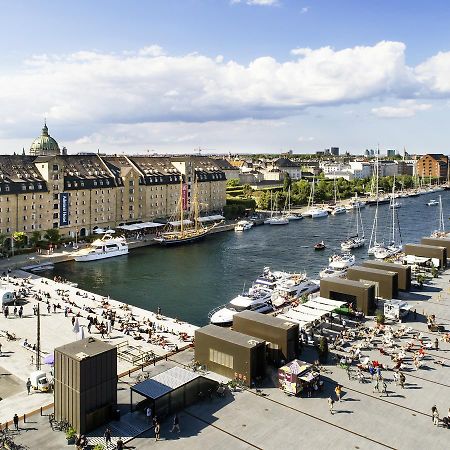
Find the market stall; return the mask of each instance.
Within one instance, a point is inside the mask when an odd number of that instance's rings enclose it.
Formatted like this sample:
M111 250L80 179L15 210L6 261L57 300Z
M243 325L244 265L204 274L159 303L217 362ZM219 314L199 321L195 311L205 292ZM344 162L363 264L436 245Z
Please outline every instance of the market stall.
M293 395L298 395L307 390L311 392L319 389L321 385L318 372L314 370L314 366L311 364L297 359L290 362L278 370L278 378L279 386L285 393Z

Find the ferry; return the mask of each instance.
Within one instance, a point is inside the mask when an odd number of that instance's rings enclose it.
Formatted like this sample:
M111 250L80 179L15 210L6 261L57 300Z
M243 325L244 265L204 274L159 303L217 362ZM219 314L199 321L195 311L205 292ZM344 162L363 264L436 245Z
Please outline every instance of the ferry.
M81 250L74 258L76 262L84 262L97 260L119 256L121 256L129 253L129 249L125 237L114 237L111 232L107 232L101 239L97 239L86 249Z

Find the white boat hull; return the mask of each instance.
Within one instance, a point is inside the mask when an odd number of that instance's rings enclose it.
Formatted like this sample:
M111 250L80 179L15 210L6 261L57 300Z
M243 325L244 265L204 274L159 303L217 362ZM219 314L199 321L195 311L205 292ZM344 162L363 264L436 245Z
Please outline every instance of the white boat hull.
M127 248L116 250L109 252L89 253L85 255L81 255L74 257L75 261L80 262L85 262L104 259L114 257L125 255L129 253L128 246Z

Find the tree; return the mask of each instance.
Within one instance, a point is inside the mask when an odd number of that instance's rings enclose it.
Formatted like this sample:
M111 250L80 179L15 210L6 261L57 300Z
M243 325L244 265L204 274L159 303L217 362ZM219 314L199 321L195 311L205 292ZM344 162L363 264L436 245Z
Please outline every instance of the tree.
M27 241L27 237L25 233L23 232L14 232L12 236L13 239L16 247L19 248L20 248L24 247Z
M283 187L283 191L286 192L291 188L292 182L291 178L288 172L287 171L284 175Z
M57 244L60 242L61 238L59 230L56 228L52 228L45 231L44 238L52 244Z
M240 185L240 183L239 179L235 178L236 179L231 179L227 180L226 185L226 187L235 187Z
M33 231L32 235L30 238L30 244L34 246L38 246L37 245L41 240L41 232L37 230L36 230L34 231Z
M249 198L251 198L253 193L253 190L249 184L245 184L243 187L243 193L244 197Z

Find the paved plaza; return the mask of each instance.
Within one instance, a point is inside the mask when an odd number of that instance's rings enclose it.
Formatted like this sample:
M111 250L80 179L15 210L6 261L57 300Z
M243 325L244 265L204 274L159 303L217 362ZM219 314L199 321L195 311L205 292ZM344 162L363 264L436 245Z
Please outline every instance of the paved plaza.
M309 398L289 397L276 387L276 373L269 376L262 387L262 396L253 389L227 393L227 397L202 400L180 413L181 433L170 433L171 417L162 422L160 441L155 442L153 430L136 426L144 420L143 414L136 416L135 432L144 432L127 443L128 448L143 449L157 448L210 449L252 449L293 449L309 447L320 449L375 449L382 448L405 449L447 449L450 441L450 430L432 423L431 407L436 404L441 418L447 415L450 404L450 344L443 341L440 335L427 330L426 316L434 313L437 322L450 331L450 317L449 274L445 273L420 290L402 294L402 298L407 299L417 314L416 321L413 314L402 324L395 324L392 329L397 330L402 326L409 329L409 335L401 339L404 345L414 335L420 333L424 344L439 338L439 350L427 350L420 369L414 371L410 357L405 358L405 390L397 385L390 370L382 371L387 385L387 394L376 392L368 374L364 383L357 379L355 369L349 378L346 371L330 361L323 373L324 391ZM13 411L19 414L32 410L41 403L51 402L51 396L43 394L26 395L24 382L29 356L19 345L0 339L8 356L1 358L2 379L8 379L13 393L1 402L9 407L2 409L3 420L12 418ZM21 425L21 433L14 439L32 448L60 449L66 446L64 434L50 429L47 417L36 414L27 419L27 423ZM190 348L146 368L145 371L153 375L176 365L186 367L192 360L194 351ZM138 380L139 372L120 379L118 397L124 420L129 408L129 387ZM342 401L334 404L335 413L331 414L328 408L327 398L334 395L336 383L343 385ZM59 319L61 326L52 332L53 343L68 322L65 336L70 339L71 321L62 315ZM372 359L386 364L393 363L376 348L362 353ZM311 362L316 356L314 350L307 348L301 357ZM29 334L33 337L34 319L30 317L20 323L31 323ZM21 319L7 319L12 330ZM96 434L95 442L102 442L102 428ZM121 424L112 422L112 430L120 430ZM6 328L3 316L0 320L0 330ZM8 398L14 399L14 409L8 402ZM17 378L22 382L17 386L13 381ZM121 427L126 431L128 426L126 422ZM442 361L444 365L438 365L435 361ZM2 375L8 372L13 375Z

